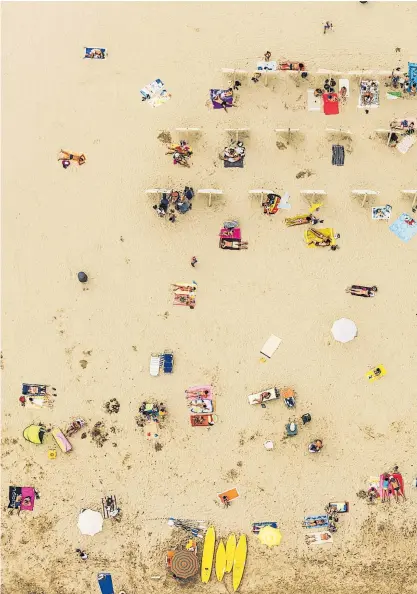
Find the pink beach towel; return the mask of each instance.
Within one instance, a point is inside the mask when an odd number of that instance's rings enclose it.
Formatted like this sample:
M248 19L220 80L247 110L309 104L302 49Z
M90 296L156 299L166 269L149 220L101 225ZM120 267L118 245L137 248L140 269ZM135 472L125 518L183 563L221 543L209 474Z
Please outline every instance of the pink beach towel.
M393 477L397 480L400 485L400 491L403 495L404 493L404 483L402 475L398 473L388 473L389 477ZM379 490L381 498L382 498L384 476L384 475L385 474L381 474L380 477L380 485ZM393 490L391 486L392 485L389 485L388 490L389 497L393 497Z
M219 234L220 238L223 239L230 239L241 240L241 229L237 227L231 230L231 229L222 228Z

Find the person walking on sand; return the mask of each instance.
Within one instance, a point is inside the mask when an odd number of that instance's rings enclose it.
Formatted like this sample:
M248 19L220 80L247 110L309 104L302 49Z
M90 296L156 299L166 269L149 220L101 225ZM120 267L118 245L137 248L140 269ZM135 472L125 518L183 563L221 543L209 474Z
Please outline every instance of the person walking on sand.
M327 31L333 30L333 26L331 22L327 21L326 21L324 25L324 29L323 32L325 35Z
M194 255L191 259L191 267L192 265L193 269L198 261L196 257Z

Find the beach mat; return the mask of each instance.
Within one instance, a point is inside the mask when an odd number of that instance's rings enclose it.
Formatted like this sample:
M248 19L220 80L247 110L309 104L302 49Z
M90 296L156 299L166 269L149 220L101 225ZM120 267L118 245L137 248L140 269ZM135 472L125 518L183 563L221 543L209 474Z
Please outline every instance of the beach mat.
M345 165L344 164L344 159L345 155L344 146L340 145L332 145L332 165L341 166Z
M231 107L233 104L233 95L224 95L229 92L227 91L229 90L214 89L210 89L210 99L212 103L213 108L216 109L223 109L222 105L213 99L217 98L215 97L220 97L220 99L225 101L228 107Z
M244 158L243 158L238 161L232 162L225 160L223 161L224 165L224 168L243 168L244 166Z
M331 533L327 531L323 532L320 532L312 533L306 536L306 541L308 545L317 545L330 544L333 542L333 538ZM314 539L312 538L310 537L314 537Z
M229 501L231 501L239 497L239 494L236 488L233 488L229 490L222 493L218 493L217 495L221 502L223 503L223 497L225 496L227 497Z
M400 216L389 228L398 238L404 242L410 241L417 233L417 219L406 213L402 213Z
M112 578L110 573L99 573L97 577L99 586L101 591L101 594L114 594L114 586L113 588Z
M327 528L329 524L329 520L328 515L314 515L310 516L305 516L302 524L304 528Z
M321 106L320 97L315 97L314 94L314 90L310 88L307 92L307 105L308 111L321 111Z
M415 83L417 84L417 63L410 63L409 61L408 66L409 86L411 87L412 84Z
M325 115L335 115L339 114L339 103L336 99L335 102L333 99L338 97L338 93L324 93L323 96L323 107Z
M9 486L9 501L8 508L17 509L28 511L32 511L34 508L35 492L34 488L30 487L23 487Z

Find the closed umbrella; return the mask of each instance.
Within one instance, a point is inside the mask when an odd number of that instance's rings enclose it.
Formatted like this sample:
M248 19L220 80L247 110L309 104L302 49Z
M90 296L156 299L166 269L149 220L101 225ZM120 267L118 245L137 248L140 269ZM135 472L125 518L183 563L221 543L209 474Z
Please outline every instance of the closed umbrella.
M92 536L96 534L102 530L103 522L103 517L99 512L88 509L81 511L78 520L78 527L82 534Z
M343 343L349 342L355 338L357 334L357 329L356 324L351 320L346 318L342 318L335 321L332 327L332 333L335 339L336 340Z
M264 544L270 547L277 546L280 544L282 537L280 530L271 526L265 526L259 531L258 538L262 544Z
M175 553L172 560L172 572L179 578L186 579L193 576L197 573L199 569L197 557L195 553L191 551L186 550L182 550Z

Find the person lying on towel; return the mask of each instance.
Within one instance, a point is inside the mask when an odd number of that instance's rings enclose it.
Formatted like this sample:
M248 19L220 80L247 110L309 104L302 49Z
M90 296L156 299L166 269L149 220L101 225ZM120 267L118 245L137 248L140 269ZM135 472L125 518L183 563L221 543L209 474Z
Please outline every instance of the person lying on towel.
M262 204L264 211L263 209L264 214L271 215L275 214L278 210L280 201L281 201L281 196L280 196L276 194L267 194L267 196L265 200Z
M245 148L242 141L240 141L236 143L231 143L230 147L225 147L223 154L218 156L222 160L230 162L237 162L243 160L245 153Z
M352 295L366 297L374 297L376 292L377 292L377 288L376 286L370 287L358 286L354 285L350 287L349 287L345 290L346 292L351 294Z
M285 61L287 62L279 63L279 69L282 70L288 70L303 71L305 70L305 66L303 63L290 61Z
M244 242L240 240L237 240L233 241L229 240L221 239L219 243L219 247L222 249L228 249L235 250L248 249L248 242Z
M303 215L299 215L295 217L286 218L285 223L288 227L293 226L308 224L315 225L319 223L324 223L324 221L317 218L311 214L307 214Z
M188 145L186 141L182 140L180 140L179 144L173 144L169 145L168 150L165 154L173 154L176 152L180 153L182 155L191 156L193 153L191 146Z
M337 245L335 244L333 239L321 233L317 230L311 229L309 230L316 238L308 242L308 245L314 244L318 247L329 247L333 250L337 249ZM341 236L336 234L335 238L339 238Z

